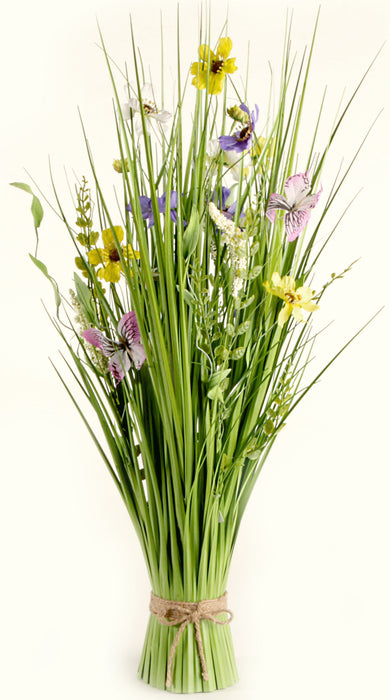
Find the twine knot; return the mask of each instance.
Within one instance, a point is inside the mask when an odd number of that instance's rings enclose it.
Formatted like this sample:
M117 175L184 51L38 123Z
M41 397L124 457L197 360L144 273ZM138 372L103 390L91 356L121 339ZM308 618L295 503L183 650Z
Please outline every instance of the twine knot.
M172 663L179 640L185 628L189 624L193 624L195 629L195 634L202 671L202 676L205 681L209 680L200 628L200 620L208 620L216 624L223 625L229 624L233 618L233 613L227 607L227 591L223 595L215 599L203 600L198 602L172 601L163 599L151 593L150 612L156 616L160 623L169 626L173 626L180 625L171 647L167 666L166 687L170 688L172 681ZM220 621L216 616L222 613L228 614L228 619Z

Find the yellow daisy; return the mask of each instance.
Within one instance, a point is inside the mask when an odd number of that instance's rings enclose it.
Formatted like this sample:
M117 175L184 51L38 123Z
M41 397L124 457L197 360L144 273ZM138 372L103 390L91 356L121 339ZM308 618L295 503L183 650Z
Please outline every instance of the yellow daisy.
M267 281L263 283L266 291L284 300L285 304L278 315L278 324L281 328L292 313L296 321L304 321L302 309L312 313L320 307L312 301L313 295L313 291L307 287L300 287L296 290L296 281L290 276L280 277L279 273L274 272L271 278L271 283Z
M232 47L232 41L228 36L220 39L215 55L207 45L201 45L198 51L201 61L193 63L190 70L191 74L195 76L191 83L200 90L204 89L208 86L209 93L214 95L222 93L226 73L232 73L236 71L235 58L228 58Z
M102 231L102 236L104 248L96 248L88 253L88 257L90 264L95 266L102 265L98 272L98 277L108 282L116 283L120 280L120 276L123 269L118 248L111 228ZM131 245L119 246L125 260L141 258L139 252L134 250ZM123 240L124 234L122 227L116 225L114 229L117 240L119 244Z

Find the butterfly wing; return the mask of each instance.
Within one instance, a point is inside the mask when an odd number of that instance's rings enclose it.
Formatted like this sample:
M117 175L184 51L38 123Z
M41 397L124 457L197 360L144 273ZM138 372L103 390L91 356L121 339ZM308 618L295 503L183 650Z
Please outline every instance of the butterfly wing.
M267 209L266 211L266 215L273 224L275 220L276 210L279 209L286 211L291 211L291 207L284 196L276 193L272 193L269 198Z
M122 317L118 324L118 333L125 343L128 355L131 359L136 369L140 369L146 357L144 348L141 342L140 333L135 312L131 310Z
M299 207L301 209L311 209L315 207L323 190L322 185L320 189L317 193L306 196L301 203Z
M309 194L311 187L311 181L309 177L309 171L294 175L288 178L285 183L285 191L288 204L292 207Z
M81 336L88 342L101 350L103 354L107 357L109 357L115 353L119 345L105 336L102 332L97 329L91 328L84 330Z
M128 349L128 353L136 369L140 369L146 358L145 350L143 346L140 342L139 344L134 344Z
M117 381L117 385L124 377L126 372L130 369L131 365L130 359L126 350L120 349L112 355L109 365L109 370Z
M294 210L286 213L285 220L285 228L287 236L288 241L291 242L295 240L300 234L303 230L307 224L311 214L309 209L301 209L297 210Z
M118 324L117 330L120 337L126 345L130 346L134 343L140 343L140 333L137 321L135 311L130 311L123 316L120 320Z

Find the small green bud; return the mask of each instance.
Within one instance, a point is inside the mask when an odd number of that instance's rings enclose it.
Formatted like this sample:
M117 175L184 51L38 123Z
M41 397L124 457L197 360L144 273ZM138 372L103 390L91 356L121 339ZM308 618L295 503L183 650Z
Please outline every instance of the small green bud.
M230 117L236 121L240 122L243 124L247 124L248 122L248 115L237 105L227 109L227 113Z
M123 161L119 159L115 159L113 162L113 167L115 171L119 173L123 173ZM125 169L128 173L130 169L129 165L128 160L126 157L124 160Z

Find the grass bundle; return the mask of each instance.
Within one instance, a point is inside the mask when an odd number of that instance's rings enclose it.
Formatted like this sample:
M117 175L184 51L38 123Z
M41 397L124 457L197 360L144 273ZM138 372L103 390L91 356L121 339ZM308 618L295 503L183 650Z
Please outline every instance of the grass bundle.
M123 71L119 80L126 84L127 98L121 99L122 86L114 76L117 69L101 41L113 87L118 154L112 173L117 183L118 212L107 204L86 138L91 174L75 184L75 217L68 217L53 182L57 211L76 249L74 287L66 298L36 254L30 257L55 287L57 313L52 319L68 351L67 365L74 379L74 388L58 373L112 477L135 528L143 552L153 592L150 618L139 669L139 676L155 687L180 692L206 691L225 687L238 680L225 594L232 556L243 514L268 453L290 415L320 375L304 382L317 334L312 328L311 313L319 314L327 287L342 274L333 277L316 293L312 288L315 268L330 236L323 238L324 221L344 178L329 192L322 191L321 176L329 149L347 109L336 122L324 151L318 153L316 139L322 112L313 119L313 141L297 169L299 136L314 41L298 67L291 58L290 25L287 29L277 109L269 108L259 131L259 110L234 83L239 60L231 57L232 39L222 35L213 45L209 26L201 30L197 60L183 68L178 41L177 100L173 114L158 104L153 86L147 82L134 39L130 71ZM27 184L13 183L33 194L33 214L37 233L44 214L40 201ZM78 396L86 401L101 427L95 432Z

